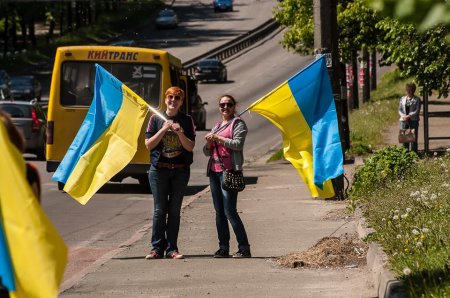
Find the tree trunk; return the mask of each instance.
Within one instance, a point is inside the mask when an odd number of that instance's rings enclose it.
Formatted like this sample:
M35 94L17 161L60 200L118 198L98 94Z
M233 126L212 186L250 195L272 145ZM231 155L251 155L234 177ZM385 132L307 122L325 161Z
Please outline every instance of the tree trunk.
M73 28L72 23L72 3L70 0L67 4L67 30L70 32L72 32Z
M20 23L21 28L21 32L22 46L24 49L28 48L27 28L27 26L26 22L22 17Z
M17 42L17 31L16 33L17 27L16 18L16 14L14 13L12 17L11 30L11 36L13 47L15 51L18 51L19 49Z
M363 103L366 103L370 101L370 80L369 76L370 74L368 66L369 58L369 53L367 49L363 49L362 52L362 59L361 63L362 73L362 99Z
M2 57L6 57L6 56L8 52L8 45L9 41L8 34L8 9L7 4L6 4L4 12L5 25L4 26L4 50L3 48L4 56Z
M370 90L376 90L377 88L377 55L376 50L372 50L371 55L371 77Z
M30 40L32 45L35 47L37 46L37 41L35 33L35 27L34 16L31 16L29 20L28 21L28 27Z
M59 23L60 29L60 36L63 36L64 32L63 23L64 25L64 7L62 4L60 7L60 19Z
M357 55L358 55L356 50L354 50L352 56L352 65L353 77L352 75L353 80L351 94L352 94L353 106L354 109L359 109L359 97L358 78Z

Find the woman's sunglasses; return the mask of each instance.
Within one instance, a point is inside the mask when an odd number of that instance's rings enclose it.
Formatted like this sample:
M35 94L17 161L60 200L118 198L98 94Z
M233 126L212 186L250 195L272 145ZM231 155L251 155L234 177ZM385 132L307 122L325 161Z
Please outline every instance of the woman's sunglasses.
M230 107L230 108L234 106L234 103L219 103L220 108L223 108Z
M168 97L167 98L171 100L173 99L176 100L181 100L181 96L177 95L170 94L166 96Z

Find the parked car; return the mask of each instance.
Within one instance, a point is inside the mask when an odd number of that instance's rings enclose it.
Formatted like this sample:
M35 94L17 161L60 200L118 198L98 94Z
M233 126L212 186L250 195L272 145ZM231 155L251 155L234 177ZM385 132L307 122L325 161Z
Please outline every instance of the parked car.
M0 69L0 100L11 100L13 99L12 96L10 88L11 88L11 81L10 77L6 71L2 69Z
M33 75L25 75L21 76L13 76L11 79L11 92L15 100L28 100L37 99L39 102L41 99L41 85L37 78Z
M194 78L199 81L215 80L219 82L227 82L227 70L225 65L220 61L216 59L203 59L198 62L194 70Z
M225 11L233 11L233 0L214 0L213 3L214 8L214 12Z
M0 102L0 109L10 114L13 122L19 129L22 132L26 142L25 146L26 152L35 154L39 160L45 160L46 134L47 117L44 111L39 104L36 99L29 101L4 101Z
M204 106L208 104L207 102L203 102L201 98L198 94L195 94L191 99L191 115L192 117L197 130L204 130L206 127L206 110Z
M120 40L118 41L112 42L111 45L115 46L119 46L132 47L136 46L136 42L133 40Z
M159 12L156 19L156 27L159 28L176 28L178 25L178 19L177 15L174 10L165 8L167 9L160 10Z

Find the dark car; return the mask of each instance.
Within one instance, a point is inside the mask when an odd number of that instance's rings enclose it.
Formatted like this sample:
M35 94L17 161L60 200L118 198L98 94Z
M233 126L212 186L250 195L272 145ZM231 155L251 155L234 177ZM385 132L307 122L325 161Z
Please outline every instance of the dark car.
M136 42L133 40L119 40L121 41L116 41L111 43L111 45L116 46L132 47L136 46Z
M214 8L214 12L223 11L233 11L233 0L214 0L213 3Z
M25 100L25 101L34 99L41 100L41 84L34 75L24 75L22 76L13 76L11 79L11 92L15 100Z
M11 100L12 98L11 89L10 91L11 85L11 81L10 77L6 71L2 69L0 69L0 100Z
M26 152L35 154L39 160L45 160L46 130L47 119L44 111L38 103L36 99L29 101L4 101L0 102L0 109L10 114L13 122L23 134L25 141Z
M191 115L194 121L195 127L196 125L196 130L204 130L206 127L206 110L204 106L208 104L207 102L203 102L201 98L197 93L196 95L192 96L191 101Z
M205 59L198 62L195 68L194 73L194 78L199 81L215 80L219 82L227 82L227 70L225 65L220 61L216 59Z
M176 28L178 25L178 19L177 15L174 10L165 8L167 9L160 10L159 12L156 19L156 27L159 28Z

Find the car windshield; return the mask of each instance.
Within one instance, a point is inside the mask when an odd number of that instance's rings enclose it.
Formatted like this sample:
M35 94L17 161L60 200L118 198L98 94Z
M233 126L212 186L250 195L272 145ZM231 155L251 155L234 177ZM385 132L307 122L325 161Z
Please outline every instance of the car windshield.
M138 63L134 64L126 63L98 63L120 81L135 92L151 105L157 106L159 103L159 99L161 80L161 66L157 64L142 64ZM61 104L65 106L77 105L78 106L89 106L92 100L94 92L95 68L94 63L88 62L65 62L62 67L61 82Z
M166 17L171 17L175 15L176 14L172 11L168 10L163 10L165 11L161 11L159 14L159 16Z
M33 85L32 84L32 80L30 78L24 77L13 77L11 80L11 86L14 87L23 87L24 85L29 86Z
M200 61L198 65L201 67L210 66L218 66L219 64L220 63L216 60L202 60L204 61Z

